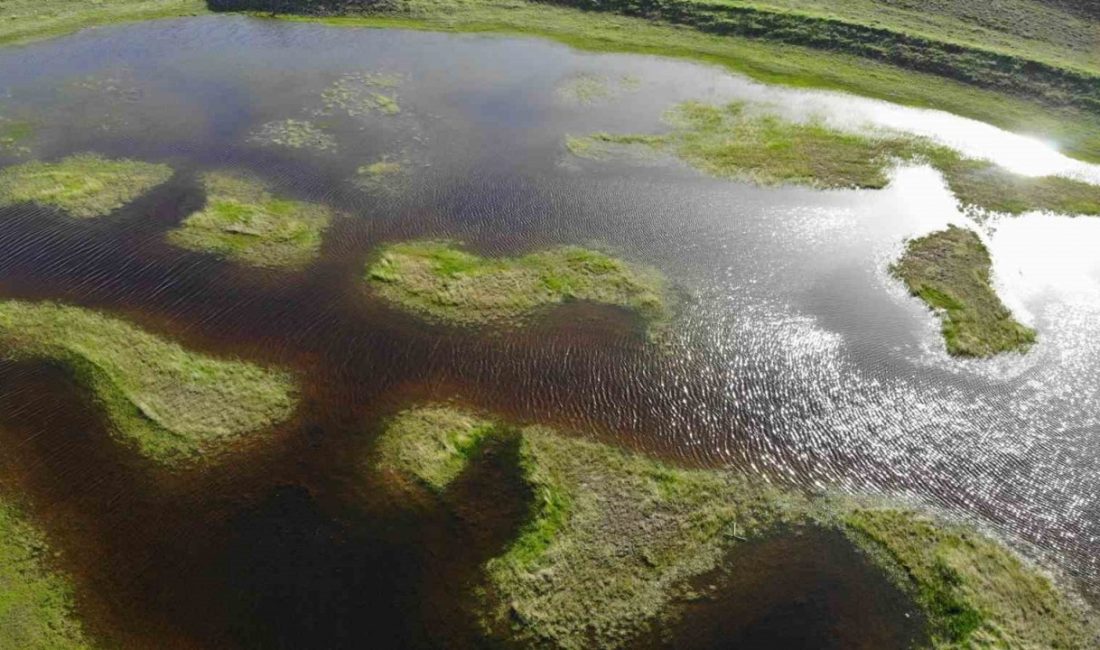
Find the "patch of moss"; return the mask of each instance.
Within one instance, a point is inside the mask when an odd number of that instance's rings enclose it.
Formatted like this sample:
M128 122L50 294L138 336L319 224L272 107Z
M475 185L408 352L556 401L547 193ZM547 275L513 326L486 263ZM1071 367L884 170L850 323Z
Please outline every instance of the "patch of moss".
M50 550L42 533L28 523L18 508L9 502L0 500L0 648L34 650L84 650L92 647L73 613L73 589L66 579L48 568Z
M0 205L11 205L27 202L59 208L77 218L91 218L105 215L123 206L155 186L165 182L172 174L171 168L166 165L123 159L112 160L93 154L78 154L50 163L35 161L13 166L0 170Z
M261 180L232 172L209 172L201 177L206 193L206 204L203 210L186 218L179 228L169 233L168 238L174 244L194 250L214 252L239 262L260 267L300 267L315 259L320 250L323 234L333 216L325 206L278 198L272 195Z
M906 283L911 294L924 300L931 308L941 312L943 319L942 331L949 353L959 356L988 357L1005 351L1026 351L1035 341L1036 331L1017 322L996 294L991 284L991 262L987 249L976 234L969 230L953 226L947 229L910 241L902 258L890 268L892 273Z
M402 82L402 76L395 74L364 72L344 74L322 92L323 115L331 115L341 111L350 117L361 117L375 112L387 115L397 115L401 110L394 93L386 94L380 90L394 88Z
M90 390L112 424L112 434L158 463L176 464L216 454L246 436L288 418L296 407L296 391L291 375L238 360L220 359L192 352L174 342L152 334L125 321L87 309L51 303L33 303L11 300L0 302L0 343L7 358L52 360L65 366Z
M933 647L937 649L972 648L976 650L1001 648L1084 649L1090 646L1090 632L1082 615L1046 577L1023 562L1007 548L967 528L933 520L915 511L885 508L881 509L855 509L844 516L843 523L856 541L871 550L871 556L891 569L902 585L913 593L928 616Z
M250 136L249 141L259 144L270 146L280 146L295 149L307 149L315 151L323 151L336 149L337 143L335 138L308 120L287 119L265 123L261 126Z
M386 245L367 266L366 279L376 294L407 309L441 320L464 325L491 324L514 325L521 323L538 309L570 300L584 300L620 306L634 311L653 328L666 322L669 316L667 282L655 271L627 263L601 253L577 247L560 247L513 258L486 258L462 250L451 243L438 241L414 241Z

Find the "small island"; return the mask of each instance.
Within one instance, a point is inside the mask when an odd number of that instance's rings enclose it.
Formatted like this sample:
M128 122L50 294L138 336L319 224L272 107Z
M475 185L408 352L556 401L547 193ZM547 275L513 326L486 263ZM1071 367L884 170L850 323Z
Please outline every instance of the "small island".
M124 159L108 159L96 154L77 154L52 163L36 161L20 164L0 170L0 206L30 203L57 208L76 218L102 217L124 206L154 187L167 181L173 172L167 165Z
M517 257L487 258L463 250L452 242L428 240L385 245L367 265L365 278L375 294L401 307L439 321L462 325L521 325L539 309L572 300L582 300L622 307L635 313L646 322L651 333L669 319L669 289L666 280L657 271L625 262L600 252L573 246L558 247Z
M693 578L713 577L741 543L800 527L823 527L843 532L923 612L932 648L1087 648L1093 631L1083 611L1044 574L1004 544L972 528L932 514L878 500L871 502L841 495L810 497L732 471L681 468L649 457L540 426L517 427L452 406L428 404L395 415L371 448L368 468L394 490L413 497L442 499L451 483L478 459L478 451L491 440L512 436L519 448L516 470L531 494L526 522L501 554L484 564L483 586L475 590L485 634L513 643L570 648L624 648L649 631L676 618L677 603L691 596Z
M321 205L274 197L263 182L248 175L232 172L210 172L202 175L201 181L206 193L206 204L202 210L186 218L179 228L169 233L168 239L171 243L188 249L215 253L232 260L252 266L274 268L301 267L313 261L319 253L323 234L332 219L332 211Z
M289 418L297 404L296 386L290 374L234 359L220 359L192 351L122 320L89 309L52 303L34 303L12 300L0 302L0 346L7 358L16 360L39 359L60 363L91 391L112 426L112 433L150 459L170 466L184 464L215 455L247 436Z
M949 354L966 357L988 357L1004 352L1026 352L1036 340L1036 331L1017 322L994 291L991 281L991 261L988 251L977 234L967 229L951 226L947 229L910 241L901 259L891 267L891 272L905 283L911 294L922 299L928 306L941 314L943 320L942 331Z

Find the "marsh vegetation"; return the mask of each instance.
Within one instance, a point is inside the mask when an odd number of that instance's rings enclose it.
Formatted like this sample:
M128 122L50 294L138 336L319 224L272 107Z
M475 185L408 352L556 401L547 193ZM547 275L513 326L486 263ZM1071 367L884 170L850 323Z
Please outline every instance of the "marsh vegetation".
M919 297L932 309L939 312L943 321L942 331L949 353L960 356L987 357L1003 352L1026 351L1036 340L1036 331L1017 322L996 294L991 281L991 261L988 251L977 234L967 229L951 226L946 230L910 240L901 259L891 267L891 272L904 282L912 295Z
M220 359L197 353L122 320L83 308L52 303L34 303L9 300L0 303L0 338L9 359L39 359L63 365L93 396L111 424L114 435L149 458L173 466L216 455L243 439L288 418L296 405L296 389L291 375L234 359Z
M206 204L202 210L186 218L179 228L169 233L168 238L173 244L194 250L212 252L242 263L258 267L289 268L300 267L311 262L319 254L323 234L332 219L332 211L325 206L274 197L260 179L234 172L209 172L202 175L201 181L206 195Z
M169 178L173 172L167 165L124 159L109 159L96 154L77 154L52 163L35 161L0 169L0 205L30 203L57 208L74 217L81 218L102 217L123 206Z
M409 310L437 320L463 325L519 326L537 310L567 301L580 300L617 306L631 310L644 320L652 333L670 318L670 291L667 281L655 270L629 263L599 252L578 247L561 247L510 258L487 258L465 251L454 243L442 241L415 241L385 245L370 261L366 270L366 278L372 290L381 297Z

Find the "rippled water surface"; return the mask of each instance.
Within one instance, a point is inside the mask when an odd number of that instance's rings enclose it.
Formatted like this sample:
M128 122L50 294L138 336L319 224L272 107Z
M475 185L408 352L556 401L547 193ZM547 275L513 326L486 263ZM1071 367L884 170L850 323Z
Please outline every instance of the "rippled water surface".
M378 418L414 401L455 398L523 420L556 423L694 464L734 466L802 486L900 494L945 508L1045 550L1095 594L1100 582L1100 219L1030 215L980 224L995 261L996 282L1006 302L1041 334L1030 355L962 362L946 356L934 317L886 271L907 238L967 220L935 171L922 167L901 168L885 191L836 191L760 187L711 179L679 165L580 161L564 152L564 135L598 131L659 131L662 112L682 99L763 101L793 117L817 116L855 129L874 124L928 135L1022 171L1100 179L1098 168L1067 160L1043 144L961 118L844 96L765 87L707 67L639 56L591 55L535 40L331 28L220 16L95 30L39 45L0 51L0 115L33 122L32 158L51 159L82 150L167 162L178 171L172 181L107 219L77 222L47 209L0 208L0 295L65 300L126 315L199 348L286 364L306 378L300 415L261 450L194 475L166 476L108 440L102 423L60 371L39 365L0 365L0 468L33 499L79 578L81 605L98 627L128 643L186 647L224 644L344 647L371 637L378 646L431 644L464 637L454 584L509 532L507 522L489 522L458 557L440 539L466 539L441 522L413 535L353 517L358 460ZM562 243L593 245L659 268L674 280L684 298L668 349L649 347L630 317L613 309L577 304L554 310L529 329L503 335L428 325L372 299L361 286L362 266L377 243L415 237L447 237L487 253L510 254ZM329 203L344 214L328 232L319 262L296 274L252 270L167 245L163 234L203 203L195 173L220 166L250 168L287 195ZM321 92L343 75L360 72L398 74L398 115L322 116ZM320 152L262 147L248 140L259 124L288 118L313 120L337 136L337 148ZM386 157L408 163L409 181L387 191L367 193L353 183L357 167ZM560 89L581 74L628 80L598 102L577 102ZM758 628L723 631L751 641ZM825 558L814 576L836 573ZM9 150L0 164L22 160Z

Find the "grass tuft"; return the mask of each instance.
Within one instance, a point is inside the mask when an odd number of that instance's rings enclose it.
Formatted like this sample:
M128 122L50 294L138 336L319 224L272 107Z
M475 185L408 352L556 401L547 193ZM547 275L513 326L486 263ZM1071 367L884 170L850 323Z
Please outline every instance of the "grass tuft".
M90 390L112 424L112 434L153 460L171 465L215 454L242 438L290 417L296 404L295 386L290 375L238 360L219 359L186 350L178 344L145 331L125 321L87 309L51 303L8 301L0 302L0 347L10 359L47 359L63 365Z
M991 261L987 250L976 233L952 225L947 229L910 241L902 258L891 267L891 272L905 283L911 294L920 298L931 308L941 312L943 319L942 331L949 353L959 356L989 357L1002 352L1025 351L1036 341L1036 331L1017 322L996 294L991 284Z
M169 241L184 248L217 253L233 260L258 267L301 267L313 261L319 253L323 234L332 219L331 212L324 206L273 197L261 180L240 174L227 172L212 172L202 175L202 183L206 192L206 204L203 210L186 218L179 228L168 234Z
M76 218L89 218L103 216L125 205L153 187L166 181L172 174L171 168L166 165L123 159L112 160L93 154L77 154L53 163L33 161L0 170L0 205L11 205L27 202L59 208Z

